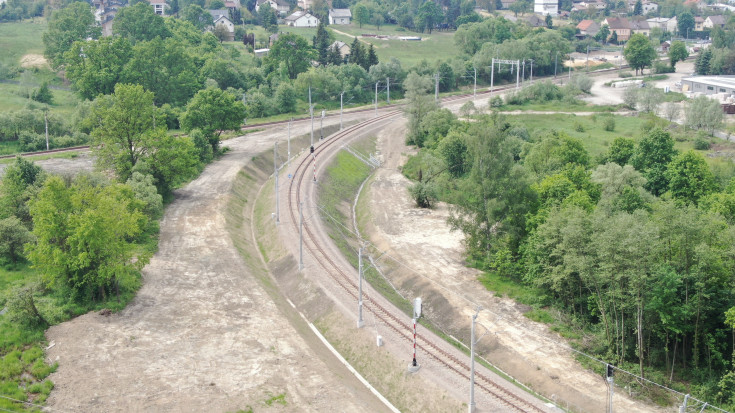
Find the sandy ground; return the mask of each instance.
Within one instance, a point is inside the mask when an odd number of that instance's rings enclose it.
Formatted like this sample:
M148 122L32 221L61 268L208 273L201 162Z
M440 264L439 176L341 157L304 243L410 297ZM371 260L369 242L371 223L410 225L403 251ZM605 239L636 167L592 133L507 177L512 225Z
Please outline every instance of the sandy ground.
M174 411L178 412L233 411L240 409L299 411L334 411L336 405L343 411L380 411L384 407L335 358L324 354L323 346L282 313L235 249L225 227L224 211L232 181L239 170L257 154L272 146L272 140L285 138L285 127L280 127L225 142L232 150L221 159L207 167L200 177L175 193L176 200L168 207L161 223L159 250L143 271L143 286L131 304L122 312L108 316L91 313L50 328L47 337L51 345L47 352L48 360L59 363L59 369L50 377L56 386L47 403L51 409L80 412ZM266 401L283 394L285 406L276 401L269 406ZM305 133L306 122L298 122L298 133Z
M38 54L27 54L22 57L20 61L21 67L25 68L42 67L47 67L48 63L47 59L43 56Z
M494 296L477 281L478 272L465 266L461 232L451 232L446 222L449 213L447 206L442 204L431 210L416 208L408 195L407 188L410 183L400 172L400 167L412 150L403 144L406 123L391 127L394 133L380 136L379 150L384 162L368 189L371 221L367 230L370 240L383 252L379 263L387 268L398 268L386 274L405 296L421 295L434 310L427 316L447 333L469 343L468 319L478 304L486 308L479 315L480 330L490 333L480 343L480 354L522 382L557 402L562 407L582 411L605 411L606 389L604 379L583 369L574 359L562 339L544 325L530 321L522 315L530 309L511 300ZM616 397L615 406L622 411L657 411L654 407L634 402L624 397Z
M356 301L332 280L320 263L324 261L314 251L312 241L305 231L304 263L305 269L298 275L304 279L295 284L292 272L289 277L277 276L289 297L308 314L315 314L314 308L327 299L335 302L339 313L333 313L326 317L316 317L319 324L327 320L329 333L327 337L335 341L345 354L357 355L356 363L371 382L403 411L423 412L428 411L452 411L463 410L462 403L466 403L469 390L468 381L419 351L417 358L422 366L420 371L414 375L407 374L407 367L411 360L412 350L410 343L373 316L369 310L375 301L409 323L410 319L367 285L363 286L366 301L365 318L366 326L362 330L355 327ZM317 183L306 182L304 196L305 201L304 212L305 226L311 229L321 244L326 246L329 255L344 272L357 274L355 270L334 244L320 220L315 220L315 209L320 204L316 192L323 179L320 172ZM299 251L298 232L290 218L286 218L286 225L281 225L279 231L282 241L294 256L289 263L285 258L283 266L293 266ZM403 141L402 117L398 117L395 121L377 128L370 128L356 137L365 136L378 136ZM490 377L497 383L543 411L549 411L548 407L528 394L508 383L485 368L478 365L477 370ZM479 389L476 390L477 411L499 412L510 411L503 402ZM420 342L427 340L437 343L447 352L465 360L465 355L430 332L420 327L419 338ZM432 317L438 309L435 301L427 300L423 310L427 317ZM320 165L341 149L337 145L329 153L320 154ZM375 345L377 335L381 335L384 344L381 348ZM281 199L286 199L289 193L284 186ZM339 324L338 319L351 320ZM350 205L338 206L350 209ZM293 173L290 167L286 173ZM307 294L303 290L314 291Z
M77 152L75 158L52 158L41 160L35 160L32 156L27 158L47 171L54 174L64 175L68 174L75 175L82 172L92 172L94 169L94 159L90 152ZM8 164L9 163L0 163L0 179L4 175L4 171Z

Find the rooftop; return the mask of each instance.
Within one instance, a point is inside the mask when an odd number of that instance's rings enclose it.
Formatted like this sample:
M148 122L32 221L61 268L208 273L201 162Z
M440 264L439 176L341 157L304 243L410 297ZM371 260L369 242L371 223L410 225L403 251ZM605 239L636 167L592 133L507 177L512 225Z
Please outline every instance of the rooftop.
M339 18L352 17L351 12L349 9L330 9L329 11L329 15L333 17Z
M700 83L720 87L735 88L735 76L692 76L688 77L682 78L682 81L688 81Z

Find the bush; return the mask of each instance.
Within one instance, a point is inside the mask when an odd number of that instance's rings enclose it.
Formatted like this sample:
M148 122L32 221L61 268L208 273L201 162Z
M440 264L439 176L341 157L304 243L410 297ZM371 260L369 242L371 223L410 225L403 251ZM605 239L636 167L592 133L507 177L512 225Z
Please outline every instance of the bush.
M51 104L53 100L53 96L48 86L48 82L44 82L38 90L34 91L32 95L32 99L38 102L42 103Z
M584 132L585 130L584 126L579 122L577 121L575 121L573 127L575 131L580 132Z
M658 61L654 63L653 70L655 74L673 73L674 72L674 68L670 66L670 65L666 63L661 61Z
M709 149L711 145L710 141L703 136L702 137L700 133L694 141L694 149L699 150L709 150Z
M434 184L428 183L419 182L409 187L409 192L418 207L423 208L431 208L434 203L438 200L437 190Z
M499 96L495 96L489 100L489 106L492 108L497 108L503 106L503 98Z
M543 81L523 88L519 91L506 95L506 103L508 104L521 105L527 102L535 102L540 103L564 99L565 95L560 87L548 81Z
M571 83L578 89L585 93L590 93L593 84L593 80L588 76L583 74L579 74L572 77Z
M629 72L622 72L624 73L620 73L619 77L622 78L628 78L633 77L633 73Z
M603 128L606 132L607 131L611 132L615 130L615 119L612 117L606 117L604 122L603 124Z

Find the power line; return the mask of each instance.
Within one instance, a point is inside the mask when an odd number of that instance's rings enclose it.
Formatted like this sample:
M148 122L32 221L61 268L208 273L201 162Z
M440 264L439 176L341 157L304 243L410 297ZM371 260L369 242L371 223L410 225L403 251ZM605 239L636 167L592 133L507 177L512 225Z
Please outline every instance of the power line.
M487 308L483 311L486 311L514 326L530 333L536 337L542 339L590 359L605 366L610 365L613 369L626 374L640 381L643 381L683 397L688 396L676 390L672 389L648 379L599 359L596 357L574 348L570 345L539 334L525 326L515 322ZM461 294L443 285L440 281L432 279L415 269L394 257L387 252L382 250L369 241L365 241L366 245L371 247L383 257L384 256L389 258L404 268L436 285L441 289L464 300L471 305L477 306L478 304ZM332 216L322 207L318 206L331 220L340 226L343 230L340 231L343 236L347 233L362 239L357 233L348 228L338 220ZM710 407L724 413L728 413L727 411L695 398L689 395L688 399L699 403L705 407ZM441 272L441 269L430 263L426 263L430 266ZM437 326L434 326L445 334L447 333ZM479 324L490 331L488 327L481 323ZM373 266L376 270L380 271L377 267Z

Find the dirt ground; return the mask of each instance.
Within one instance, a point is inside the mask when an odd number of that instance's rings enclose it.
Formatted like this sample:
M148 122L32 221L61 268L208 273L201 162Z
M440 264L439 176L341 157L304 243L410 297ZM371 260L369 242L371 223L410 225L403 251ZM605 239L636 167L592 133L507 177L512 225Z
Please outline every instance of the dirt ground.
M21 58L20 63L22 68L44 67L48 66L48 61L44 56L37 54L26 54Z
M479 315L480 330L490 333L480 343L480 354L522 382L557 402L562 407L582 411L604 411L607 391L604 380L582 368L574 359L562 339L542 324L533 322L524 317L523 313L529 309L508 299L494 296L477 281L478 272L465 266L461 232L451 232L447 224L448 208L442 204L431 210L415 208L407 193L409 181L400 174L400 167L412 150L403 144L406 123L392 127L393 135L382 135L379 144L379 152L385 164L377 171L368 189L371 221L367 230L370 240L387 254L378 261L388 267L396 267L395 262L401 263L401 269L388 273L389 278L405 296L422 295L432 310L428 317L447 333L458 337L465 343L469 342L469 318L477 304L486 308ZM616 397L614 406L622 411L657 411L654 407L635 402L623 397Z
M234 178L240 169L257 154L271 147L275 139L285 139L286 128L280 127L225 142L232 150L218 161L208 166L200 177L175 193L175 200L167 209L161 224L159 250L143 271L143 285L133 302L122 312L108 316L91 313L53 327L47 331L49 361L59 363L59 368L50 378L56 385L47 403L51 409L80 412L178 411L183 412L254 410L305 411L333 411L336 405L343 411L381 411L384 406L333 357L324 354L324 348L308 330L286 317L257 280L249 266L234 247L225 227L225 208ZM299 133L305 133L306 122L298 122L295 126Z

